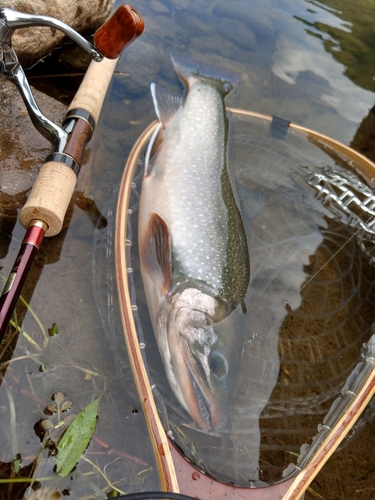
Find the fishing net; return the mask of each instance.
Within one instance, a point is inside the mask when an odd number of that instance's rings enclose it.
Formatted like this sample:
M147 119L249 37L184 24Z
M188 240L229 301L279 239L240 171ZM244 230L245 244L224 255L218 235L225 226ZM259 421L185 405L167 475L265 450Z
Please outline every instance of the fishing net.
M143 172L142 155L138 160L131 188L126 245L131 300L139 341L162 423L167 433L192 463L219 481L245 487L268 485L281 480L289 464L296 463L302 444L310 442L349 375L361 359L361 347L371 336L375 296L375 270L372 264L372 241L371 212L375 198L365 181L355 170L356 165L344 155L333 156L307 139L306 134L293 130L281 135L270 132L269 121L233 113L230 131L229 164L237 185L238 197L249 245L251 277L246 297L247 314L232 318L230 335L236 342L236 331L244 331L242 359L227 425L218 432L200 429L180 405L169 387L153 333L139 268L137 233L137 212ZM132 377L119 327L113 276L96 276L98 303L107 328L112 332L111 339L118 369L125 383ZM111 236L105 240L106 255L110 254ZM354 198L358 200L356 213L351 209ZM371 405L366 417L371 419Z

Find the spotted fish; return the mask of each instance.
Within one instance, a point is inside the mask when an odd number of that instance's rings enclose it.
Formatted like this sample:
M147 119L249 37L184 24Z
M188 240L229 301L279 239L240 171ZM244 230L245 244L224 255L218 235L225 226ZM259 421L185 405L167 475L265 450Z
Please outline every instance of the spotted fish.
M220 429L226 423L243 347L243 331L235 331L231 316L245 316L245 297L250 277L248 246L233 181L227 166L228 123L223 97L236 85L237 75L221 72L216 68L178 57L171 56L175 69L186 85L187 90L184 98L172 94L152 83L151 90L159 122L148 148L140 201L139 222L139 241L141 269L148 304L159 349L171 388L178 400L201 428Z

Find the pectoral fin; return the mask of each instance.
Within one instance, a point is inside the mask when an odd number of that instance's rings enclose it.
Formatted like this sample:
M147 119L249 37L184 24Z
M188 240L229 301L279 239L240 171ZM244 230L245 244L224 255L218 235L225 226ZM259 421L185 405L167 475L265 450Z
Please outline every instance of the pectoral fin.
M145 157L145 174L146 176L150 174L152 170L152 164L151 160L162 141L162 123L160 122L157 126L149 142Z
M172 279L172 256L170 234L168 223L163 217L156 213L151 213L148 225L140 242L140 255L143 266L153 281L157 283L163 295L167 295Z

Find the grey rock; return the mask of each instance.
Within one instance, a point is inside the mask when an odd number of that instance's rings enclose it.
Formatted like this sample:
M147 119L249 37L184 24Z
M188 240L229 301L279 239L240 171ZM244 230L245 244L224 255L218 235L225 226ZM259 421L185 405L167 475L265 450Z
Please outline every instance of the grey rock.
M82 34L91 34L106 20L112 9L115 0L4 0L0 0L0 7L6 6L25 13L43 15L54 17L67 24ZM47 27L33 27L27 28L17 29L12 38L13 46L20 60L21 64L27 67L33 64L53 50L57 45L61 44L65 36L63 33L55 29Z

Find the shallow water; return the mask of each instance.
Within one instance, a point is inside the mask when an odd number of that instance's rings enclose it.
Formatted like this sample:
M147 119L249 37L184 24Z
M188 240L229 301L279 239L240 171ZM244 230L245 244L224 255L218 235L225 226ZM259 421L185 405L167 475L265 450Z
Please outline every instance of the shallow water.
M119 182L128 153L138 136L155 117L148 88L151 80L176 92L183 91L169 58L169 51L175 51L240 73L240 83L226 102L230 106L279 116L326 134L349 145L354 139L361 123L374 104L375 83L374 56L374 6L370 2L344 2L267 1L256 5L248 1L143 1L133 3L145 19L146 29L141 39L130 47L119 63L96 135L90 146L90 156L83 170L91 172L85 195L93 198L100 212L105 211ZM96 436L121 453L114 452L96 442L91 443L86 455L123 492L158 488L157 474L151 468L154 464L133 385L123 369L125 381L119 379L112 351L106 340L92 290L92 246L94 227L87 213L76 205L71 207L71 218L64 234L43 244L38 264L34 267L24 294L46 329L56 322L59 332L44 348L42 331L30 312L26 313L23 327L41 347L40 351L23 337L19 339L0 391L1 467L6 478L11 473L8 465L19 452L22 458L21 477L32 474L31 465L41 455L35 477L48 477L42 484L63 491L69 489L71 499L99 495L96 486L107 492L114 488L89 462L81 462L73 480L59 480L53 472L54 458L47 459L47 451L40 453L40 440L33 427L43 417L43 401L50 403L51 395L61 390L73 404L75 412L87 405L94 396L102 395ZM374 458L370 444L374 437L374 423L369 423L345 449L336 453L317 478L305 498L368 499L374 496ZM17 224L13 231L12 240L4 243L8 253L1 258L4 276L8 273L16 255L24 230ZM17 486L1 485L2 498L21 498L26 485ZM12 391L17 425L17 443L11 435L10 397L7 388ZM291 367L286 366L279 372L280 386L287 392L290 388ZM26 354L26 350L36 355L48 366L45 372L39 372L39 365ZM306 423L312 430L320 421L320 417ZM368 148L362 129L360 146ZM280 464L285 465L285 452L280 451ZM284 451L284 437L275 436ZM265 413L264 426L270 425ZM300 305L300 317L306 315ZM124 392L124 383L132 388ZM263 464L270 458L265 454Z

